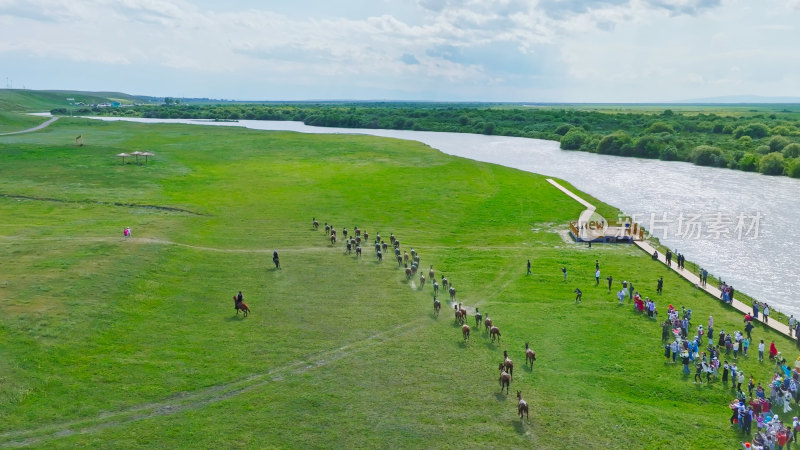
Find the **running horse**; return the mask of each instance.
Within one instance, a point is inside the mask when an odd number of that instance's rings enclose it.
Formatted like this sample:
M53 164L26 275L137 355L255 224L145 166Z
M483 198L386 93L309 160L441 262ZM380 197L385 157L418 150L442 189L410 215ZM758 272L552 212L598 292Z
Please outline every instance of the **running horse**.
M237 296L233 296L233 298L235 303L236 315L238 316L240 310L244 313L244 317L247 317L250 311L250 309L247 304L243 301L238 301L238 297Z
M521 391L517 391L518 405L518 413L522 421L523 417L523 413L525 415L528 420L529 420L529 410L528 403L524 400L523 400L521 395Z
M462 325L462 332L463 338L465 342L469 339L470 333L470 327L466 323Z
M439 300L434 296L433 302L434 312L434 316L437 317L438 317L441 308L441 304Z
M506 393L508 396L509 386L510 388L511 375L506 372L502 363L499 364L500 375L499 382L500 380L501 393L504 385L506 388Z
M533 368L533 364L536 359L535 353L536 352L529 347L529 343L526 342L525 346L526 350L526 365L530 362L531 369Z

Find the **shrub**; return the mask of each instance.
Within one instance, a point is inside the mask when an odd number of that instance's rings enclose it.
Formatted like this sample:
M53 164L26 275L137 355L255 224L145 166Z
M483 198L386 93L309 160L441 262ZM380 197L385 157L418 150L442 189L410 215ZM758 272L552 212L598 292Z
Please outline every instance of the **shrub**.
M637 140L633 150L633 155L635 156L647 158L659 158L661 150L665 145L660 137L651 134L643 136Z
M783 147L782 153L784 157L788 159L800 157L800 144L796 143L792 143Z
M556 128L555 133L562 136L566 135L573 127L572 125L568 124L563 124Z
M753 138L761 138L766 137L769 133L769 128L765 124L761 123L752 123L745 126L740 126L735 129L733 133L737 139L745 135L749 136Z
M632 138L622 131L618 131L602 138L599 143L597 149L598 153L605 154L625 156L630 155L632 150L631 145Z
M578 128L572 128L562 137L560 141L561 143L560 148L567 150L576 150L580 149L582 145L586 142L589 137L582 129Z
M739 171L740 170L749 172L753 172L757 171L760 158L757 154L749 153L740 158L738 164Z
M646 131L648 133L660 133L665 132L670 133L674 133L674 129L672 125L661 121L658 121L651 124Z
M695 148L690 155L690 160L695 164L703 166L719 166L722 155L722 151L718 148L706 145L702 145Z
M679 160L679 156L678 151L676 147L670 145L670 146L663 147L659 153L659 159L666 161L672 161Z
M800 158L793 158L787 165L786 174L793 178L800 178Z
M782 154L778 153L771 153L762 157L759 164L759 172L766 175L782 175L784 171L785 161Z
M770 139L768 144L771 152L779 152L790 143L789 139L783 136L774 136Z

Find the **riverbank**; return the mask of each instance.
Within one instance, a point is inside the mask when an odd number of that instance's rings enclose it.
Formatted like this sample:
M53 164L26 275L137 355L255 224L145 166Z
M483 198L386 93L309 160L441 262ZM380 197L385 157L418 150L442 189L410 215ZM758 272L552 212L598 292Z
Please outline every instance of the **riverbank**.
M722 299L722 292L717 288L712 285L702 285L698 276L684 268L679 267L677 263L673 266L667 262L665 252L659 252L650 243L645 240L634 240L633 243L648 255L656 254L656 260L673 270L683 278L688 281L697 288L703 290L717 300ZM766 326L792 340L793 336L788 325L780 322L777 318L783 315L774 310L772 313L773 320L768 322L763 322L763 315L753 320L760 321ZM596 207L554 180L548 179L548 181L571 198L579 203L588 210L594 212ZM752 313L752 306L744 303L734 298L729 305L743 314L748 314Z

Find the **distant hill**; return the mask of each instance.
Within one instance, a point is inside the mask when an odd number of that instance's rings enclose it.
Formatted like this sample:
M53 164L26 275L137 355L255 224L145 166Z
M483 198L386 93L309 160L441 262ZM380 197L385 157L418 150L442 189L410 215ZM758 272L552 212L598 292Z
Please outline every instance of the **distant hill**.
M147 98L116 92L95 92L56 90L49 91L45 90L0 89L0 110L18 112L44 112L56 108L68 107L81 102L86 105L118 102L122 104L145 103L149 102Z
M752 95L735 95L733 96L726 96L712 97L692 99L674 102L675 103L708 104L762 104L779 103L800 104L800 97L772 97Z

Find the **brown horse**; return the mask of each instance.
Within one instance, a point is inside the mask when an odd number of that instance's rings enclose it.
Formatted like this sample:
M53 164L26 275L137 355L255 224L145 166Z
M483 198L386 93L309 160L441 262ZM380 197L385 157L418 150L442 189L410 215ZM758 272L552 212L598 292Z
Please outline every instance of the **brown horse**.
M242 302L237 302L235 307L237 316L238 316L240 310L244 313L244 317L247 317L250 311L249 307L248 306L245 302L241 301Z
M400 266L404 265L403 264L402 259L402 257L398 255L396 256L399 267Z
M368 238L369 236L367 232L364 232L364 241L367 242L368 242Z
M330 235L330 240L332 245L336 243L336 235L335 233Z
M434 296L433 302L434 312L434 316L437 317L438 317L441 308L441 304L439 300L435 297Z
M429 276L429 277L432 281L435 277L435 273L433 267L433 265L430 265Z
M356 249L357 258L362 256L362 251L361 246L357 246Z
M318 221L314 218L312 222L313 228L318 231L319 225Z
M531 370L533 367L533 362L536 360L535 351L533 350L529 347L529 343L526 342L525 346L526 348L526 366L530 361Z
M464 322L464 317L462 313L458 308L457 305L454 305L454 313L456 322L463 324Z
M492 327L493 326L493 322L492 321L487 314L485 321L484 319L485 331L488 333Z
M463 324L462 327L462 332L463 338L465 342L469 339L470 332L470 328L467 324Z
M408 267L406 267L405 270L406 276L408 280L410 280L413 274L412 271L412 269Z
M447 278L444 277L444 275L442 275L442 285L444 289L447 289L448 287L448 282Z
M504 385L506 388L506 392L507 396L510 385L511 375L506 372L502 363L499 364L500 375L499 382L500 380L501 393Z
M425 282L426 280L423 274L420 274L420 289L424 288Z
M513 376L513 362L508 356L508 355L507 351L504 351L504 363L503 361L504 366L509 373Z
M475 324L476 328L480 327L480 326L482 322L482 316L477 307L476 306L475 320Z
M520 416L521 421L523 418L523 414L525 415L528 420L529 420L529 410L528 403L524 400L522 399L520 391L517 391L518 405L518 413Z
M404 260L404 264L405 263L407 264L409 261L409 254L406 252L405 251L403 256Z
M496 326L492 326L490 330L490 335L492 342L494 342L496 338L499 343L501 335L500 331Z
M458 305L458 309L462 314L462 316L464 320L465 323L468 316L467 311L464 307L463 308L460 302Z
M451 283L449 290L450 297L451 301L454 301L456 297L456 290L452 284Z

